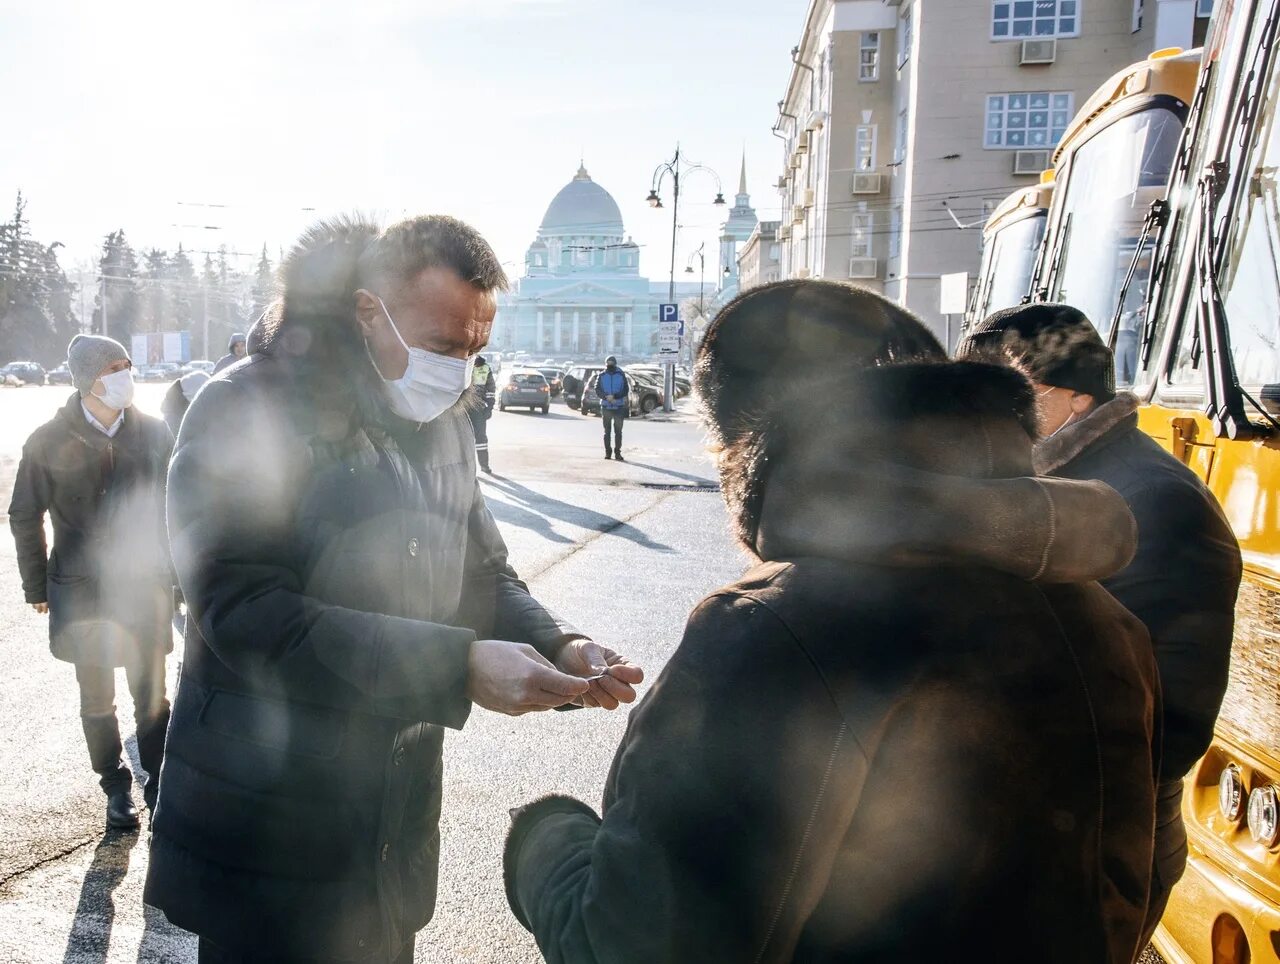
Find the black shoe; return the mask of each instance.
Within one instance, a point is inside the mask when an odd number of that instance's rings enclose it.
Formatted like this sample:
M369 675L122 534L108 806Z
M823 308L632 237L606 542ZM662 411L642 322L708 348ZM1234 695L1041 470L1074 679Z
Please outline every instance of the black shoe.
M615 460L621 462L625 461L625 460L620 452L614 456Z
M606 452L605 457L604 455L605 460L611 460L613 457L611 453L610 452Z
M139 814L134 804L128 786L110 791L108 796L107 805L107 827L115 829L136 829L139 825Z
M492 475L493 471L489 465L482 466L482 470L485 474Z

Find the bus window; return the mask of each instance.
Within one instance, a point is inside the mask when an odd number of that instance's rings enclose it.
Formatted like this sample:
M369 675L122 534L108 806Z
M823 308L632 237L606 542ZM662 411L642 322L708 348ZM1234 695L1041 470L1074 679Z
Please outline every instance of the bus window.
M1039 247L1045 231L1046 217L1042 214L1015 222L1001 229L991 240L987 258L991 273L986 295L977 316L982 318L996 311L1021 304L1030 291L1031 279Z
M1182 129L1182 120L1170 109L1154 108L1121 118L1085 143L1072 158L1061 223L1071 225L1064 235L1052 300L1069 303L1084 312L1097 326L1104 339L1108 338L1116 302L1132 259L1132 253L1152 201L1163 196Z

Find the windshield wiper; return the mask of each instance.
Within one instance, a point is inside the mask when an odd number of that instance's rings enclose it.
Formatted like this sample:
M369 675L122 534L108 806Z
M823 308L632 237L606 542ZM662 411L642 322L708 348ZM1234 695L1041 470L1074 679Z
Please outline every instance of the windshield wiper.
M1145 252L1153 230L1164 227L1168 220L1169 212L1169 204L1164 198L1153 201L1146 216L1135 246L1133 257L1118 295L1111 319L1111 326L1108 337L1108 343L1114 350L1124 306L1127 300L1131 285ZM1138 344L1145 345L1147 339L1148 321L1144 320ZM1148 292L1151 288L1151 279L1154 273L1148 275Z
M1206 374L1207 400L1206 411L1216 437L1242 441L1256 437L1259 429L1247 418L1243 403L1245 395L1238 382L1229 344L1229 334L1225 308L1214 267L1216 244L1213 219L1219 172L1212 170L1200 178L1198 192L1200 215L1196 240L1194 264L1197 293L1197 322L1202 348L1207 358ZM1261 410L1257 402L1249 400Z

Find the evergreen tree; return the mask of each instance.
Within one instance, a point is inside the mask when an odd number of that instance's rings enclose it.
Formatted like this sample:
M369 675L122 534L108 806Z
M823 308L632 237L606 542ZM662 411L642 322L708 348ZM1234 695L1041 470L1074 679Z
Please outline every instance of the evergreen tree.
M0 226L0 360L32 359L50 364L62 357L69 332L74 332L78 323L71 311L71 287L57 260L56 250L61 244L44 245L30 237L25 213L26 202L19 191L12 220Z
M170 284L169 269L170 261L166 252L153 248L144 255L143 277L141 288L143 293L139 331L158 332L172 329L170 309L172 291Z
M275 274L267 253L267 246L265 242L258 262L252 294L252 305L250 313L251 320L255 321L270 305L276 297L276 283Z
M92 331L109 335L128 347L133 333L139 329L140 300L138 286L139 269L136 254L126 239L124 229L119 229L105 237L99 264L101 282L95 301ZM105 326L103 315L103 294L107 295Z
M171 308L173 324L173 330L191 330L196 314L194 303L198 297L198 287L194 267L188 255L181 244L170 260L167 273L171 284Z

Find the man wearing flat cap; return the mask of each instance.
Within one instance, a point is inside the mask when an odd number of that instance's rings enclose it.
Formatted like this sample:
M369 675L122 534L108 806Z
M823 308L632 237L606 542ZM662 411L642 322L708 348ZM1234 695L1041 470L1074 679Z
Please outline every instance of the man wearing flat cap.
M1138 547L1129 567L1100 583L1146 624L1154 645L1163 693L1163 736L1157 806L1154 873L1145 934L1149 939L1186 864L1187 842L1180 809L1184 776L1208 748L1226 686L1233 634L1235 602L1242 572L1239 546L1218 503L1196 475L1138 428L1138 397L1115 389L1114 356L1085 315L1065 304L1029 304L1000 311L976 326L959 348L960 356L1013 365L1030 380L1038 396L1040 436L1034 458L1038 474L1107 483L1125 499L1137 522Z
M132 363L124 346L105 336L78 335L69 344L67 361L76 391L54 418L36 430L25 443L9 511L25 599L37 613L48 615L51 649L57 659L74 664L79 687L81 716L91 764L107 797L107 826L126 829L138 826L138 812L131 797L132 774L123 761L121 738L115 710L115 668L124 666L134 705L139 758L148 775L143 794L149 807L155 803L169 712L165 691L165 655L172 650L172 571L164 525L164 484L173 439L164 423L133 409ZM52 518L53 547L46 546L45 514Z

